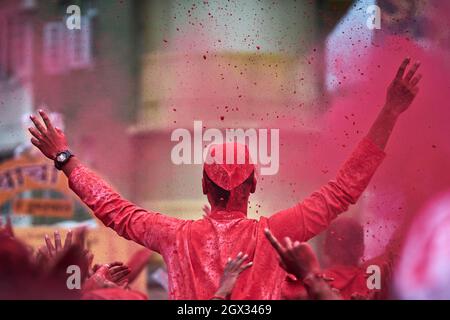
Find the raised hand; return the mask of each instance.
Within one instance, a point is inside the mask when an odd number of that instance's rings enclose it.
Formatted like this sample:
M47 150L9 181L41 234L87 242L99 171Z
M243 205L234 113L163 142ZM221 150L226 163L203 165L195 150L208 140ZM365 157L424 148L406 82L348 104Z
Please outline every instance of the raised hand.
M30 117L35 126L28 128L29 132L34 136L31 139L31 143L35 146L49 159L54 160L57 154L63 151L68 150L67 142L64 133L60 129L53 126L49 117L43 110L39 110L39 113L45 125L45 126L38 120L36 116L32 115Z
M61 236L58 230L54 231L54 238L53 242L49 235L45 234L45 245L41 246L38 250L36 259L37 258L38 262L47 263L63 252L68 250L72 246L76 246L83 250L83 253L87 260L90 266L91 262L92 264L93 256L89 250L85 249L85 240L87 229L82 227L75 230L75 236L71 230L67 231L66 237L63 246Z
M410 59L406 57L400 66L394 79L388 88L386 100L385 104L369 131L367 137L380 148L384 150L395 125L401 113L408 109L418 92L419 91L418 84L422 76L420 75L415 75L421 63L416 62L405 75L405 72L410 61Z
M248 259L248 255L241 252L234 259L229 258L224 270L224 272L220 280L219 288L215 294L215 298L219 299L220 298L225 299L229 297L234 287L236 281L240 273L252 266L254 264L251 262L243 264Z
M301 280L309 275L318 273L320 269L318 261L311 247L305 242L301 243L298 241L293 242L288 236L284 240L284 245L278 241L275 236L271 233L269 229L265 229L265 235L280 256L280 264L286 272L294 275Z
M69 230L66 236L66 238L64 242L64 247L62 244L61 236L58 230L54 231L54 245L52 242L51 238L47 235L45 235L45 241L46 245L39 248L39 254L40 254L48 259L51 259L64 250L68 249L72 244L72 231Z
M410 62L410 58L405 58L400 66L394 79L388 88L385 107L391 112L397 115L408 109L417 94L419 90L418 84L422 77L422 74L415 75L420 65L420 62L415 62L413 65L405 75L406 70Z

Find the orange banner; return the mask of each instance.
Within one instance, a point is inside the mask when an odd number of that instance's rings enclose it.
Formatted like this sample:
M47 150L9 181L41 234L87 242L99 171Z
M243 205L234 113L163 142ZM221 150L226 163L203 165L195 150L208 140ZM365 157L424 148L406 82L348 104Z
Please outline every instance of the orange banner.
M27 214L39 216L66 218L72 218L74 210L74 198L67 185L67 179L60 171L56 170L52 162L41 156L33 156L29 154L24 154L19 157L0 164L0 208L6 205L8 209L8 213L19 214Z
M47 216L65 218L71 218L73 211L73 205L72 201L63 199L15 199L13 203L13 210L15 214L30 214L36 216Z

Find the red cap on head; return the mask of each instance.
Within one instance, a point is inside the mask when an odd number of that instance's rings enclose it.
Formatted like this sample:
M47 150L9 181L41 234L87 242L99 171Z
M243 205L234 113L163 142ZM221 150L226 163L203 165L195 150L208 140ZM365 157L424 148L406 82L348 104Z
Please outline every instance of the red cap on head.
M209 148L206 160L204 166L204 170L209 178L217 185L223 189L229 191L235 188L244 182L255 170L255 166L251 160L248 148L245 145L233 142L219 145L211 145Z

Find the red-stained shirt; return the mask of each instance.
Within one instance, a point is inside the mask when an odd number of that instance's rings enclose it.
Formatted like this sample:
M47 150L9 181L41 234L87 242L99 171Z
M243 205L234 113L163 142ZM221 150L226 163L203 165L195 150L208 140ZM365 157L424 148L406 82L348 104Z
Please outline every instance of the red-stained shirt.
M167 265L169 280L169 298L174 299L210 299L216 291L228 257L234 257L241 251L248 254L254 265L239 276L230 299L279 299L283 280L287 274L280 268L277 254L265 237L264 230L268 226L276 237L282 238L288 236L295 240L306 241L323 231L337 215L347 210L349 205L355 203L366 187L385 155L383 151L366 138L362 140L351 156L339 171L336 178L293 207L279 212L267 218L262 216L259 220L247 218L245 214L240 212L216 212L197 220L183 220L143 209L124 199L107 184L84 166L79 166L73 170L69 178L69 186L105 225L115 230L119 235L136 242L161 254Z

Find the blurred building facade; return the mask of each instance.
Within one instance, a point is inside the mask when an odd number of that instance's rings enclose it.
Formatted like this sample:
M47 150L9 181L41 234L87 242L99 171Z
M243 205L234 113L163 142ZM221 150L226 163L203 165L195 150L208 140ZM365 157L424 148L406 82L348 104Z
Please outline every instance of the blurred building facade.
M144 1L61 0L47 1L34 0L12 1L3 0L0 9L3 24L2 55L3 76L0 84L3 122L0 146L5 154L28 139L21 124L22 116L40 107L62 113L71 146L82 160L106 177L127 197L145 207L183 217L199 217L201 207L206 201L201 192L201 165L175 166L169 157L174 143L169 138L176 127L192 131L194 119L202 121L205 128L271 128L280 129L280 174L260 178L259 190L271 190L276 201L265 201L264 192L257 193L250 211L254 214L267 214L280 207L280 203L295 203L299 193L307 192L315 181L305 181L297 188L292 183L304 175L308 163L295 161L308 151L304 141L317 130L304 124L320 110L322 103L313 103L325 98L322 48L324 39L353 1L282 2L264 1L240 1L226 2L154 0ZM69 30L65 20L72 14L65 12L70 5L77 5L81 10L81 30ZM294 162L297 170L290 169Z
M169 157L175 142L170 141L170 133L177 128L186 128L193 134L193 121L201 120L204 128L217 128L221 130L228 128L269 128L280 129L280 172L274 176L261 177L257 193L251 198L250 215L269 214L280 207L281 203L294 203L298 200L296 192L308 190L312 181L304 181L295 191L292 182L298 180L305 172L307 163L296 161L308 152L305 140L317 130L304 124L320 112L322 104L316 102L325 99L322 47L324 38L350 6L351 1L319 1L315 2L261 1L145 1L139 3L139 16L141 35L138 40L140 73L138 113L130 134L135 151L134 189L132 193L135 200L146 207L187 218L199 218L201 213L200 209L206 200L201 191L202 165L174 165ZM274 199L268 200L264 190L270 190ZM298 170L291 170L294 162Z
M128 152L126 151L128 138L123 130L114 139L119 149L110 148L110 133L119 126L125 128L131 120L136 107L136 73L134 3L130 2L90 1L49 1L26 0L22 1L2 1L0 8L2 31L1 45L2 51L0 88L2 101L2 119L0 147L7 156L20 143L27 143L28 138L22 120L33 111L42 108L62 114L68 136L71 144L90 165L98 168L113 179L117 168L107 160L113 158L120 149L125 163ZM77 5L81 10L81 30L70 30L66 24L66 20L71 14L66 11L70 5ZM97 150L101 157L97 157L90 151ZM126 188L126 183L119 183L121 188Z

